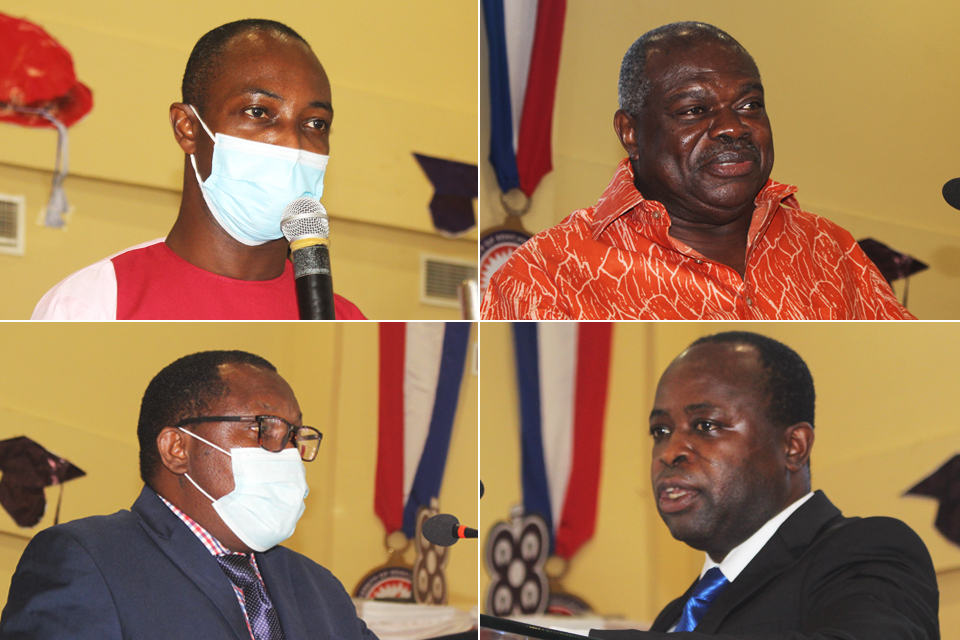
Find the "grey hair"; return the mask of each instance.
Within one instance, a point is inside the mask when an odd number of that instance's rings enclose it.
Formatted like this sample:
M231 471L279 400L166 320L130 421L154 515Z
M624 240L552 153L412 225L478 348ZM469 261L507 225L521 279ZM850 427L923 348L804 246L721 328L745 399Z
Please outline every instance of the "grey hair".
M644 105L651 88L651 82L646 73L646 63L650 50L666 41L677 40L683 48L711 40L722 42L743 53L753 62L752 56L731 36L715 26L699 22L686 21L668 24L649 31L636 40L627 51L622 62L618 85L619 107L636 118Z

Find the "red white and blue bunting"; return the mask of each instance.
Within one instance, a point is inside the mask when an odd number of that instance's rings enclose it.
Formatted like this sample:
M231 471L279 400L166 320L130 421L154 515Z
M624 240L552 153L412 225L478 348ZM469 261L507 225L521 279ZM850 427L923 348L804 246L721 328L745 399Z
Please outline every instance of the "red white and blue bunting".
M533 193L542 177L552 169L551 150L552 118L566 5L566 0L482 0L488 44L491 111L491 149L490 160L494 167L500 189L504 193L519 187L529 198Z
M415 537L417 509L421 506L428 506L440 491L467 353L471 324L463 322L426 322L422 323L380 323L379 434L375 494L375 511L382 521L388 534L400 530L409 538Z
M550 553L569 560L594 533L601 464L602 437L609 372L612 323L517 323L513 325L521 414L522 485L524 509L528 513L538 513L544 518L551 534Z

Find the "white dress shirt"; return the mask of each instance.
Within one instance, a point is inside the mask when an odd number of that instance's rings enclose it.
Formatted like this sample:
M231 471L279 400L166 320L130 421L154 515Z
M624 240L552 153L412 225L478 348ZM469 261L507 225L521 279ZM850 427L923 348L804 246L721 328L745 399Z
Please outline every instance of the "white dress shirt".
M750 537L728 553L720 563L714 562L706 553L704 565L700 575L701 578L710 568L719 567L722 574L732 583L749 563L766 544L788 517L794 513L797 509L814 495L812 491L786 508L767 522Z
M797 509L814 495L812 491L793 503L768 521L749 538L729 552L720 563L713 561L708 554L705 554L705 560L700 579L711 568L718 567L726 579L732 583L773 536L779 528ZM677 625L677 620L668 631L673 632Z

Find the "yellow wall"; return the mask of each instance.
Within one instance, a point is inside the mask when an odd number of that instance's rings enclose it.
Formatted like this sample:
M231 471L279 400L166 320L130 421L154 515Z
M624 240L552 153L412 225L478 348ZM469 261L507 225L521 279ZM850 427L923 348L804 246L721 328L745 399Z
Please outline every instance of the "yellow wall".
M960 213L945 203L940 193L944 182L960 175L960 123L955 114L960 95L955 69L960 56L960 14L949 0L912 3L901 0L813 0L795 3L742 0L720 3L703 0L671 3L648 0L569 0L561 56L553 131L554 171L542 181L523 224L533 232L552 226L577 209L595 204L624 154L611 124L617 105L617 82L622 56L635 39L651 28L677 20L700 20L717 25L738 39L754 56L763 77L776 148L774 179L799 186L800 205L845 227L857 238L873 237L922 260L932 268L912 279L909 308L923 319L960 319ZM489 120L486 42L481 37L481 129L480 228L484 229L503 220L496 183L489 162Z
M28 196L26 257L0 256L0 282L15 282L16 295L6 294L0 306L0 318L25 319L45 290L76 269L134 244L165 235L177 213L184 161L166 118L169 104L180 99L180 81L191 47L206 31L231 20L258 16L287 23L310 42L330 77L335 113L324 201L332 221L332 252L338 291L358 304L368 317L378 319L457 318L458 311L419 304L417 292L420 253L476 260L476 232L459 239L445 239L433 230L428 205L434 190L411 154L415 152L470 163L477 163L477 11L475 3L430 0L414 6L400 0L318 3L299 0L268 6L250 0L197 3L185 15L164 5L95 0L79 3L63 0L0 0L0 12L38 22L72 53L79 78L94 90L94 111L70 130L70 175L65 188L76 213L65 231L36 226L36 214L46 202L50 181L45 171L52 169L56 150L56 133L0 123L0 193Z
M672 539L656 512L649 480L650 439L645 428L658 378L673 357L699 336L726 330L750 330L770 336L794 348L807 361L817 386L817 435L812 458L813 488L822 490L848 515L886 515L903 519L925 540L938 572L941 589L941 622L943 638L960 638L960 549L943 538L933 527L938 502L901 494L960 450L960 429L948 418L950 390L960 386L960 373L953 364L960 356L960 324L900 323L618 323L615 327L596 535L574 558L563 586L592 603L601 614L621 614L636 620L652 620L661 607L684 591L702 567L703 555ZM482 323L481 472L487 491L481 503L481 537L521 499L517 402L511 331L507 323ZM485 570L481 574L481 599L490 581Z
M140 399L151 377L179 356L207 349L242 349L264 356L274 364L296 392L306 422L325 434L318 459L307 465L311 493L297 531L286 544L330 569L350 591L365 573L386 561L382 525L373 512L377 428L378 330L376 324L350 323L327 325L252 323L29 324L7 323L0 326L7 366L0 376L0 440L25 434L86 471L87 476L65 484L60 522L129 508L143 486L138 475L136 427ZM469 364L464 379L440 501L440 508L472 524L477 508L477 378ZM23 548L35 532L51 524L59 489L47 489L48 513L36 529L21 530L4 511L0 514L0 597L5 601L9 581ZM451 604L469 611L477 597L477 548L461 544L452 549L447 572Z

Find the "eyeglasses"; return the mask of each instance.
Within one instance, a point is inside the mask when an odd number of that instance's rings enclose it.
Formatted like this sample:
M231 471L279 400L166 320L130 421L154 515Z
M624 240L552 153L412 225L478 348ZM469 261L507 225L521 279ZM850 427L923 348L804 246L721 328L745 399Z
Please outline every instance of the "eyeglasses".
M303 461L312 461L316 458L323 434L314 428L306 426L296 426L279 417L266 415L251 417L229 416L207 416L182 419L175 427L180 427L192 424L224 422L237 422L256 423L258 427L258 445L265 450L272 452L279 452L286 448L287 444L292 440Z

